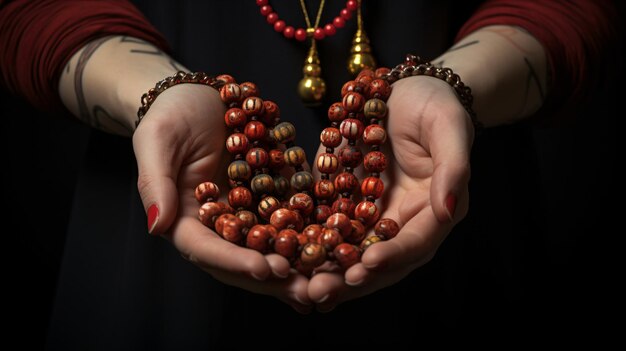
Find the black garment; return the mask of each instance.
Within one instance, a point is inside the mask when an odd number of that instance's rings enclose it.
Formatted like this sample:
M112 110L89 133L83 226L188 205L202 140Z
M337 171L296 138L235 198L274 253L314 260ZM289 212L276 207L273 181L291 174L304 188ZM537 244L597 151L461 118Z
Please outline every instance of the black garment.
M599 215L584 204L604 201L606 182L578 190L574 198L572 188L582 180L578 172L578 154L609 159L611 154L596 155L576 142L582 130L538 131L525 124L488 131L476 141L473 153L470 214L455 228L432 261L392 287L338 307L333 313L302 316L276 300L224 285L182 259L169 243L146 234L146 220L136 188L136 165L129 140L93 132L87 157L77 186L47 347L52 350L108 350L241 348L245 345L271 345L285 348L388 345L424 342L446 332L453 341L457 331L478 331L478 339L489 338L495 332L509 332L522 336L551 328L553 324L575 326L584 321L578 314L591 312L589 305L581 304L582 310L571 311L569 304L582 296L579 290L585 285L598 283L577 256L591 240L588 230L597 223ZM310 159L314 154L329 103L336 100L342 83L350 79L344 68L355 26L353 19L333 37L319 43L323 75L329 87L327 103L316 109L304 108L295 93L308 45L284 39L270 28L252 1L189 2L137 1L139 8L162 30L174 48L176 58L193 70L233 74L238 81L253 81L260 87L261 97L278 102L284 119L296 123L299 145L304 146ZM452 6L452 1L366 1L365 24L379 63L390 67L401 61L405 53L414 52L430 59L444 51L469 11ZM272 5L288 23L303 24L297 3L273 1ZM322 22L327 23L339 10L344 2L329 1ZM308 1L311 14L318 1ZM571 201L580 196L585 196L585 203ZM606 170L596 177L613 174Z

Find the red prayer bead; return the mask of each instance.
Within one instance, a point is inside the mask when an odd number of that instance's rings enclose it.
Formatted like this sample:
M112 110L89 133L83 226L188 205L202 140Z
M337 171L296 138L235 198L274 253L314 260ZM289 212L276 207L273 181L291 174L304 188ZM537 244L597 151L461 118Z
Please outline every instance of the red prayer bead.
M354 218L361 221L365 226L370 226L374 224L378 220L380 215L379 211L377 207L373 202L367 201L361 201L356 207L354 211Z
M299 213L285 208L280 208L273 212L270 218L270 223L275 226L278 230L287 229L294 229L297 231L301 231L304 223L303 219Z
M339 160L342 166L347 167L355 168L360 165L363 160L363 156L361 151L357 147L350 145L346 145L340 149L339 154Z
M366 233L366 229L364 225L358 220L354 220L349 221L351 222L351 230L349 234L350 235L344 236L344 240L347 242L354 244L360 244L363 240L365 237Z
M338 16L333 19L333 25L338 28L343 28L345 25L345 21L342 17Z
M369 86L370 83L374 80L373 75L373 71L370 69L365 68L367 69L363 75L363 69L355 79L356 82L363 85L364 86ZM368 73L371 72L371 75Z
M224 119L225 119L225 124L230 128L239 128L245 125L247 121L247 117L243 111L239 108L232 108L226 111Z
M331 153L321 153L318 157L316 164L318 170L322 173L333 174L337 171L338 167L338 161L337 156Z
M236 209L249 207L252 203L252 194L250 190L245 187L240 186L230 190L228 197L229 204Z
M328 228L324 228L321 234L318 238L318 243L324 246L327 251L331 251L339 244L343 243L343 239L340 233L335 229Z
M363 140L366 145L382 145L386 141L387 135L386 131L381 125L373 124L368 126L364 129Z
M275 237L274 246L274 251L278 254L288 259L292 259L296 256L297 250L299 245L297 237L297 232L292 229L284 229L279 231L278 235Z
M295 34L295 30L294 27L290 26L288 26L284 28L283 33L284 36L289 39L293 38Z
M260 13L264 16L266 16L273 12L273 10L271 6L269 5L262 5L260 9Z
M259 94L258 88L257 88L256 84L255 84L251 82L244 82L240 84L240 87L242 91L242 99L253 96L258 96Z
M247 152L249 148L249 141L245 134L241 133L233 133L227 138L226 143L226 147L228 151L232 154L242 154Z
M269 253L272 247L271 242L272 236L266 225L257 225L252 226L248 232L246 239L246 247L257 251L263 254Z
M236 216L232 214L223 214L218 217L215 222L215 229L218 234L223 238L228 241L237 244L239 244L243 239L247 230L243 222Z
M269 151L269 161L268 165L271 169L278 170L282 169L285 165L285 161L284 156L282 151L278 149L273 149Z
M277 124L280 120L280 110L278 106L274 101L264 100L263 103L264 107L264 111L261 117L264 123L269 126L273 126Z
M360 120L352 118L348 118L341 122L341 124L339 128L343 137L349 140L356 140L362 137L364 126Z
M232 213L233 209L225 203L221 202L206 202L200 207L199 212L199 220L206 226L212 229L214 229L215 220L221 215L225 213Z
M340 145L342 141L342 136L339 129L332 127L328 127L323 130L320 134L320 140L323 145L328 148L334 148Z
M286 27L286 25L285 21L281 20L279 20L274 23L274 30L277 32L283 32Z
M359 187L359 182L355 175L351 173L347 172L343 172L338 174L334 181L335 191L340 194L347 193L351 193Z
M325 179L321 179L323 180L316 181L313 189L314 193L316 199L321 200L330 200L334 199L335 195L336 195L334 183L332 181Z
M369 172L375 172L379 173L384 171L387 166L387 161L386 157L382 152L378 151L372 151L365 155L363 163L365 169Z
M342 98L344 98L348 93L353 92L367 95L368 87L369 86L358 82L354 80L352 80L347 82L342 86L341 93Z
M221 74L216 77L216 80L219 81L223 82L224 84L231 83L236 83L235 79L230 75L226 74Z
M328 117L331 122L339 122L343 121L346 117L347 113L344 108L342 103L340 102L335 102L329 107L328 112Z
M209 201L217 201L219 197L220 193L219 187L215 183L211 182L203 182L196 187L195 192L195 196L198 202L202 204Z
M256 4L259 6L263 6L268 4L268 0L256 0Z
M315 40L320 40L324 39L325 35L325 32L323 28L316 28L313 35Z
M335 34L336 34L336 29L334 25L330 24L326 24L324 27L324 32L326 36L331 36Z
M383 181L379 178L375 177L366 177L361 184L361 194L365 197L372 197L373 199L377 199L381 197L383 193L384 189L384 185Z
M266 20L269 24L273 25L277 21L279 20L279 17L277 13L275 12L271 12L266 16Z
M343 269L347 269L360 261L361 252L359 248L351 244L347 243L344 243L337 246L333 251L334 256L339 264Z
M303 230L302 234L303 234L307 237L309 242L317 242L317 238L321 235L323 228L323 226L319 224L311 224L307 226Z
M252 169L258 169L267 166L269 160L269 156L266 150L262 148L252 148L247 152L246 157L246 161Z
M303 217L310 215L313 211L314 207L314 203L312 198L308 194L302 193L296 193L290 198L289 203L289 207L291 210L299 212Z
M319 205L315 207L313 215L315 222L320 223L325 223L327 219L333 213L332 208L326 205Z
M357 75L356 81L357 80L358 82L360 78L365 76L375 79L375 74L373 70L370 68L366 67L362 69L361 70Z
M295 32L294 37L299 41L303 41L307 38L307 34L305 29L301 28L299 28L295 30Z
M372 81L369 85L368 98L377 98L386 101L389 97L391 93L391 87L387 81L379 78Z
M344 197L338 199L333 203L332 208L332 212L335 213L340 213L338 212L345 214L351 218L353 218L356 205L352 199Z
M342 236L342 238L348 237L352 229L351 219L346 215L342 213L336 213L328 217L326 224L326 228L332 228L337 229Z
M324 263L327 257L327 253L323 245L315 242L311 242L304 245L300 257L301 261L304 265L312 267L316 267Z
M340 15L344 20L348 20L351 19L352 15L351 11L345 8L340 11Z
M258 224L258 220L256 215L252 212L247 210L241 210L235 213L235 215L241 220L246 228L250 228Z
M399 232L400 228L396 221L392 219L388 218L383 218L378 221L375 226L374 229L375 234L387 240L394 238Z
M380 78L387 75L390 71L390 69L386 67L380 67L375 70L375 76L376 78Z
M358 8L358 4L357 0L348 0L346 3L346 8L351 11L353 11L357 9Z

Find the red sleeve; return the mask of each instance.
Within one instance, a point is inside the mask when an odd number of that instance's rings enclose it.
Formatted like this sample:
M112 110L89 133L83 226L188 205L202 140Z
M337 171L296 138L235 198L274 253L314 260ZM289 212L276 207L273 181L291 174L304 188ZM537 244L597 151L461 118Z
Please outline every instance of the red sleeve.
M0 1L0 85L11 92L23 96L34 105L43 109L57 109L62 107L58 92L58 83L60 75L66 63L74 53L91 40L108 35L128 35L146 40L165 50L167 45L164 39L137 9L127 1L63 0L33 0Z
M533 35L543 46L546 51L551 74L550 89L552 97L559 101L567 100L586 95L599 77L606 77L609 72L602 71L613 58L609 55L612 45L617 41L619 36L615 4L609 0L539 0L535 1L521 0L487 0L463 26L457 36L457 40L482 27L493 25L511 25L523 28Z

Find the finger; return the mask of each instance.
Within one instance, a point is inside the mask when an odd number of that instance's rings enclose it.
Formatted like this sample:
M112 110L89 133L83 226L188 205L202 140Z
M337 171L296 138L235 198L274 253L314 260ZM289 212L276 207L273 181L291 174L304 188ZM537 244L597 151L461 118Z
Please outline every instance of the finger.
M348 287L344 282L343 274L340 272L338 273L322 272L314 275L310 280L308 288L308 294L311 301L317 305L318 312L329 312L337 303L338 299Z
M365 268L378 270L395 269L413 264L421 265L429 261L434 255L437 249L451 229L452 223L441 223L434 217L432 212L429 207L425 207L403 225L397 236L390 240L377 243L369 247L362 256L362 263ZM359 276L350 278L359 281Z
M176 248L186 257L191 261L198 264L207 269L214 269L220 271L227 271L233 273L252 277L258 280L264 280L269 277L272 271L270 265L263 255L256 251L238 246L223 239L206 227L194 217L183 217L173 225L171 235L171 239Z
M448 109L438 116L430 129L428 147L433 161L434 169L430 192L432 207L437 219L442 222L451 222L463 218L466 213L459 210L458 202L463 193L467 188L470 176L470 170L469 161L471 146L473 139L473 130L470 119L462 107L455 106Z
M180 161L176 159L177 144L172 134L165 131L156 123L142 123L133 137L133 145L138 167L138 188L148 219L148 232L152 234L161 234L169 228L176 217L178 200L178 195L176 185L176 176L180 167Z
M289 276L290 270L290 265L286 258L277 254L269 254L265 256L265 257L270 267L272 273L274 277L281 278L285 278Z

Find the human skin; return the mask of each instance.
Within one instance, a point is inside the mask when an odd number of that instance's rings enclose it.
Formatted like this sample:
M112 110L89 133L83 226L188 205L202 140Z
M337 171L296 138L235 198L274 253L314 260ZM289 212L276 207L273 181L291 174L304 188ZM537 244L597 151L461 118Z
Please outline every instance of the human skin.
M266 255L228 243L197 220L198 205L193 196L195 185L212 178L227 189L224 171L230 159L223 146L227 131L223 123L224 108L217 92L210 87L193 84L180 84L165 91L157 98L135 131L135 126L139 97L158 81L186 68L149 43L133 38L114 36L93 40L73 55L59 83L61 98L70 111L86 123L112 133L131 136L139 170L138 185L145 211L159 209L149 226L150 233L169 239L184 257L224 283L278 298L300 312L308 312L314 305L321 311L329 311L339 304L393 284L430 259L450 231L467 213L469 200L468 185L470 174L469 156L474 136L474 129L467 113L453 90L447 83L432 77L410 77L396 82L388 102L389 114L386 126L389 135L385 151L389 158L390 168L382 174L386 190L381 202L385 209L382 215L397 220L402 229L396 238L373 246L365 252L360 263L341 273L333 269L321 270L310 279L289 269L287 260L275 254ZM541 106L546 93L546 60L543 48L532 36L519 28L493 25L472 33L432 62L453 69L472 90L475 110L481 123L487 127L516 122L529 116Z

